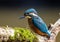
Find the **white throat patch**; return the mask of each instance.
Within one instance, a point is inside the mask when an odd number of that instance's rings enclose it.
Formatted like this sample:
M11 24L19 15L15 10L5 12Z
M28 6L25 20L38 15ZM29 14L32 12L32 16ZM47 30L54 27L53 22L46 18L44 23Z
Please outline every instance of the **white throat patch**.
M29 13L30 15L37 16L37 15L33 13Z

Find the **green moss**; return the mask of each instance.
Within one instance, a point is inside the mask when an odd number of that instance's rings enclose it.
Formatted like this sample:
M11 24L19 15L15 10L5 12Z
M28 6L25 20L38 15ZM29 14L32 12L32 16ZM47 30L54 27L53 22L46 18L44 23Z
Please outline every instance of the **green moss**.
M14 36L10 36L11 41L12 40L16 40L17 39L21 41L21 42L24 41L29 42L27 41L31 42L35 41L33 40L36 39L36 36L29 30L25 28L15 27L14 26L15 33L14 31Z

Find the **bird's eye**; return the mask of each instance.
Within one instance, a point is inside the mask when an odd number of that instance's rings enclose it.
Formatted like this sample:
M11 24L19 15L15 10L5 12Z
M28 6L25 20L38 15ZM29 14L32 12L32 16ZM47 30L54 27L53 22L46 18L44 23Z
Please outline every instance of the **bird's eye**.
M29 13L26 13L26 15L29 15Z
M28 12L27 15L29 14Z
M23 14L26 16L30 14L28 13Z

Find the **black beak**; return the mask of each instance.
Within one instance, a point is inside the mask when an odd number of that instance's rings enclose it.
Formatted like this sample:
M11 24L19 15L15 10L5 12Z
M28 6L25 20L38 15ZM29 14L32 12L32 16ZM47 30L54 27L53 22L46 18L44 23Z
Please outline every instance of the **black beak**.
M25 16L21 16L21 17L18 18L21 19L25 18Z

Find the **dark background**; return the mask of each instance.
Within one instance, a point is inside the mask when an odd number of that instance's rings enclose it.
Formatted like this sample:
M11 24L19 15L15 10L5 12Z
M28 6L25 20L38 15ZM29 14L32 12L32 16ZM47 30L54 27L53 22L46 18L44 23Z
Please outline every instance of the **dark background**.
M4 26L9 25L7 26L18 27L16 26L23 27L28 27L27 19L25 19L19 20L18 17L22 15L23 15L25 10L31 8L35 8L37 11L39 16L41 16L41 18L45 21L48 26L50 24L48 23L53 23L54 24L60 17L59 12L60 14L60 1L58 0L0 0L0 26ZM57 37L57 40L55 41L60 42L60 32Z

